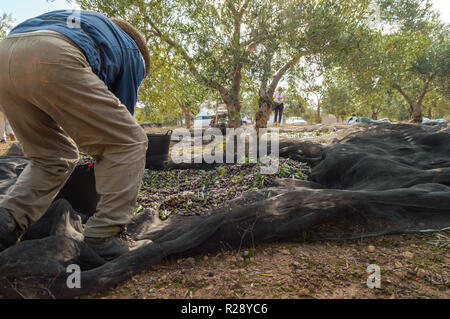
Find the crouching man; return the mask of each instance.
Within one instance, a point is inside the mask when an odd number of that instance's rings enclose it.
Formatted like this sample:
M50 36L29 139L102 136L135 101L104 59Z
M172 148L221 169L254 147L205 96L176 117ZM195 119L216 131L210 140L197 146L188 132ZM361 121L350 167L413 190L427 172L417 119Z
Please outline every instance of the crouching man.
M128 23L117 19L109 19L98 13L87 11L79 11L78 19L73 19L71 11L54 11L26 21L15 27L5 39L0 42L0 103L26 155L32 160L18 179L16 184L0 203L0 251L18 242L28 227L40 219L46 211L76 166L79 157L78 148L92 155L96 160L95 174L97 191L101 197L95 215L90 218L85 226L85 243L106 259L113 259L151 241L132 241L126 234L126 226L131 220L145 166L145 156L148 143L146 134L133 117L139 87L149 71L149 54L144 37Z

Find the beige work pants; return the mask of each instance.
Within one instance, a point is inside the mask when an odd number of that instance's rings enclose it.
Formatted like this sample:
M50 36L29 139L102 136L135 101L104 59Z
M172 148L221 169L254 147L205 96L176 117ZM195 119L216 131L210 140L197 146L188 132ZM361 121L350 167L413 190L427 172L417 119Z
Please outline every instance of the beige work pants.
M20 176L16 184L0 203L0 206L9 210L22 231L41 218L76 166L79 157L77 144L81 150L90 154L96 159L95 174L97 191L101 197L96 213L87 222L84 236L102 238L114 235L122 230L131 220L144 170L146 149L148 144L146 134L126 108L119 100L93 72L83 53L71 40L60 34L51 32L12 35L0 42L0 103L18 139L23 147L25 155L32 160Z

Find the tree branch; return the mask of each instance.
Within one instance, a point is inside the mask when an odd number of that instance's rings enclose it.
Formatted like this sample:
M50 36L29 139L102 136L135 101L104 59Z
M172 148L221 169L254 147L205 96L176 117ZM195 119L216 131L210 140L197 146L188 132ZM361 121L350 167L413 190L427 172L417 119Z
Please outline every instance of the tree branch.
M189 55L185 49L178 43L162 32L153 22L153 21L147 18L148 22L155 32L155 34L170 46L178 52L188 65L190 71L197 80L202 84L208 87L218 90L221 95L226 95L229 93L228 90L218 83L216 81L207 79L201 75L193 60Z
M407 102L410 106L411 108L414 103L411 99L404 91L399 85L394 85L394 88L397 89L400 94L405 98Z
M229 9L230 7L231 12L234 17L239 16L239 12L236 9L233 4L229 3L228 2Z
M423 90L418 100L418 105L421 105L425 96L428 91L429 85L431 81L432 78L429 78L425 83L424 89Z
M248 7L249 1L250 0L245 0L239 11L239 15L241 19L242 18Z
M260 34L247 41L246 40L243 44L245 48L257 45L264 42L268 38L266 34Z
M274 50L270 49L266 52L266 57L263 69L263 72L261 80L260 92L259 93L260 97L265 97L267 88L267 84L272 67L272 62L274 55Z
M301 51L298 53L287 63L276 73L270 86L269 87L269 93L268 91L269 97L273 95L279 82L286 72L292 67L299 61L301 57L307 54L307 51Z

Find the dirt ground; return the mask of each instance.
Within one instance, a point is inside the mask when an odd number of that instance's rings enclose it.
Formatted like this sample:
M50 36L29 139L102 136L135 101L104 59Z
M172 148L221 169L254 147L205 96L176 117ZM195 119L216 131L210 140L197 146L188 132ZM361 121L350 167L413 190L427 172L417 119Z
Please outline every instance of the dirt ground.
M166 260L155 266L151 270L140 274L116 288L102 293L89 296L84 298L121 299L190 299L254 299L343 298L347 299L356 298L450 298L450 259L448 248L436 248L426 242L436 240L433 234L412 234L406 235L385 236L354 241L298 243L275 243L260 245L247 250L223 251L215 255L198 256L177 260ZM370 289L367 285L368 276L367 267L372 264L380 267L381 287Z
M260 299L335 298L450 298L450 264L449 245L445 248L436 248L428 242L436 240L435 234L410 234L408 235L396 235L351 241L294 243L272 243L244 249L222 251L214 255L197 256L178 260L165 260L148 271L141 273L114 289L82 298L123 299L201 299L220 299L224 298L239 299L255 298ZM366 270L369 265L379 265L381 277L381 287L370 289L367 285L367 280L370 275ZM0 144L0 155L4 154L11 143ZM148 130L154 133L165 133L168 128ZM450 232L442 233L450 238Z
M0 143L0 156L6 154L6 153L8 150L11 144L11 142L7 141L9 142L4 143Z

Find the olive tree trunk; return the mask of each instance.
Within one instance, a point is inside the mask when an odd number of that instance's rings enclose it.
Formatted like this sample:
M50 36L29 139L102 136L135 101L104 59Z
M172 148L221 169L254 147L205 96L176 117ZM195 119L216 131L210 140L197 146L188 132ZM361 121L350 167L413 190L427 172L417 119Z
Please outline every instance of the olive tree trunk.
M409 106L410 117L410 121L414 123L422 123L423 121L422 108L422 104L425 96L428 91L428 88L430 83L432 79L432 77L425 81L424 87L420 96L419 97L417 102L414 102L413 100L400 86L396 85L395 87L398 91L405 99L407 102Z
M182 109L186 124L186 128L190 129L191 127L191 115L190 108L186 107L184 103L184 102L179 101L179 104L181 108Z
M319 99L317 106L316 116L316 120L317 124L318 124L322 123L321 114L322 103Z
M377 109L375 105L371 105L372 116L371 114L372 121L373 120L378 120L378 115L380 111L381 110Z
M256 128L258 129L267 127L267 123L269 120L273 110L273 101L267 96L263 97L259 96L258 104L259 108L257 113L256 114Z

